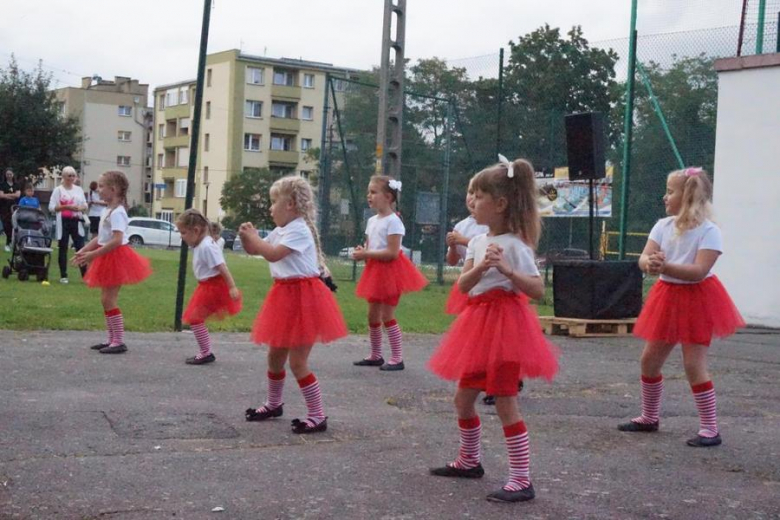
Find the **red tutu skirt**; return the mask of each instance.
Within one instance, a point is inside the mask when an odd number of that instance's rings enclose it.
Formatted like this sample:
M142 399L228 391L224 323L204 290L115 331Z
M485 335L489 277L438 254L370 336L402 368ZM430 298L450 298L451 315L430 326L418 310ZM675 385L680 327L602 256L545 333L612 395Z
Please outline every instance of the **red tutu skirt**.
M211 317L222 319L229 315L234 315L240 312L242 305L242 296L235 300L230 297L228 285L223 276L218 275L207 279L199 281L195 290L182 317L183 322L189 324L200 323Z
M257 344L265 344L273 348L295 348L306 347L319 343L328 343L347 335L347 329L342 315L337 303L330 290L317 276L308 278L276 279L264 302L261 310L254 322L250 338Z
M91 263L84 278L85 283L90 287L111 287L135 284L144 280L153 273L148 259L140 255L129 245L122 245L104 255L96 257Z
M446 313L452 315L458 315L465 309L468 304L468 294L460 291L457 280L453 285L449 294L445 309Z
M544 336L536 314L525 296L500 289L495 289L468 299L468 304L455 320L428 364L430 370L444 379L461 381L461 386L486 390L489 394L503 396L516 395L519 379L543 377L551 381L558 369L558 350Z
M429 282L406 256L401 253L396 259L389 261L383 261L371 259L366 260L366 266L356 287L356 295L372 303L385 303L393 306L397 305L401 295L405 293L418 291L424 288Z
M634 335L650 341L662 341L672 344L692 344L709 346L713 337L727 337L746 325L742 317L722 284L714 275L698 283L692 284L671 283L660 280L655 283L650 292L634 328Z

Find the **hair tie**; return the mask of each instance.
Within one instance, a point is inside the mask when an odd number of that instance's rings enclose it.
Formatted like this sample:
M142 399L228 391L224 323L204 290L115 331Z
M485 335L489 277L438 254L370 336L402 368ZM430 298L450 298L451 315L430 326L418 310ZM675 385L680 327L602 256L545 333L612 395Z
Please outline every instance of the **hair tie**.
M393 190L400 192L402 188L402 182L399 180L394 179L390 179L388 182L389 187Z
M509 161L506 157L499 153L498 155L499 163L507 167L507 177L509 178L513 178L514 174L513 163Z
M702 173L703 169L700 167L689 167L684 170L684 175L687 177L697 177Z

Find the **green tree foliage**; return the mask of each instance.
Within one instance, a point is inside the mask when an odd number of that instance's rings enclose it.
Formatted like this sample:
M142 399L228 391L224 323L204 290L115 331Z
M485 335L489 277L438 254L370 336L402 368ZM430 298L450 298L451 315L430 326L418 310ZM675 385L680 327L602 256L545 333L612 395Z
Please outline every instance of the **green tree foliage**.
M227 228L237 229L243 222L252 222L258 229L265 228L273 228L274 224L270 214L270 208L271 204L269 192L271 186L277 177L268 168L246 168L241 172L232 176L224 183L219 205L228 212L228 216L224 218L222 224Z
M22 175L32 180L39 180L42 174L41 167L51 169L73 163L73 155L78 151L80 143L79 123L76 118L62 116L62 105L50 89L51 75L44 73L40 66L32 72L21 70L13 56L6 69L0 69L0 167L11 167L18 175Z

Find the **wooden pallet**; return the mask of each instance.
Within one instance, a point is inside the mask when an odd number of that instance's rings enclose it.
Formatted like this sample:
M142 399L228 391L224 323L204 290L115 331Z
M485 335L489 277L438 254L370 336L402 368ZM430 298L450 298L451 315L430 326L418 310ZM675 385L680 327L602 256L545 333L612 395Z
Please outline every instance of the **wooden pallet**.
M570 318L562 318L550 316L540 316L540 322L546 335L567 335L573 337L617 337L630 335L636 322L636 318L612 320L594 320Z

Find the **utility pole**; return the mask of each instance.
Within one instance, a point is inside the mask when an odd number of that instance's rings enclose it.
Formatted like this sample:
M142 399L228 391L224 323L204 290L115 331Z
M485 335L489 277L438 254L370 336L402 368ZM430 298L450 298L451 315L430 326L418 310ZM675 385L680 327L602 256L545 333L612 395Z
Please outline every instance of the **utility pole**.
M382 50L381 62L375 174L388 174L398 180L401 176L402 136L402 125L404 101L404 65L406 6L406 0L385 0L383 23ZM391 34L393 16L395 16L395 39ZM390 64L390 49L395 51L392 68Z

